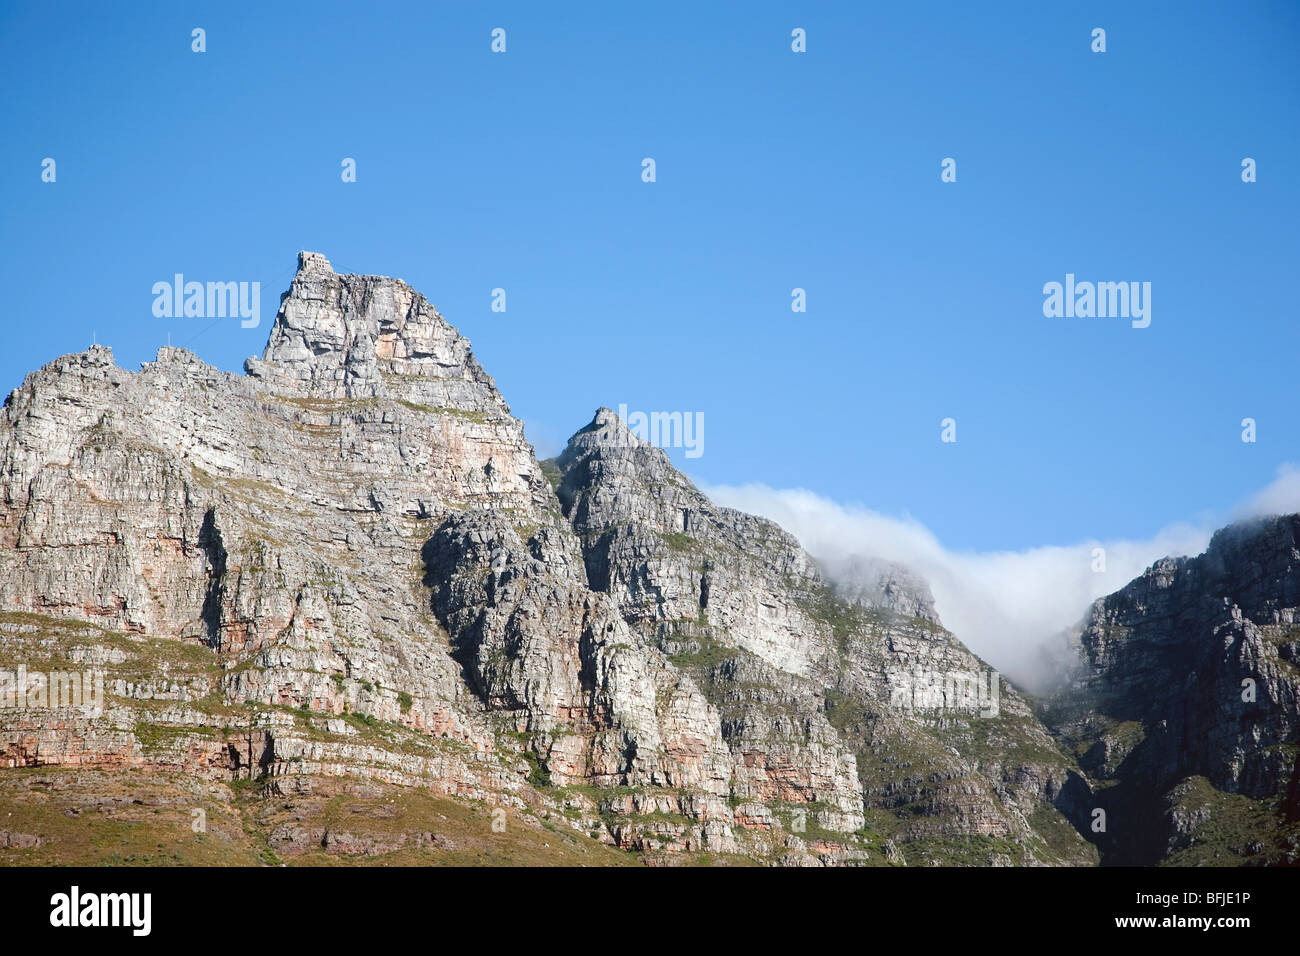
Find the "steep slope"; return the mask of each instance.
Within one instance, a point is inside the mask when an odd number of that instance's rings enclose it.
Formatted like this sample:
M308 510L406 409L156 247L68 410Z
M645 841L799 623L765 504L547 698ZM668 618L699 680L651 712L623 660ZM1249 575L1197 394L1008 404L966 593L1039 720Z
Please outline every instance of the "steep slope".
M894 858L941 862L1087 862L1095 856L1060 813L1075 813L1080 781L1020 696L938 624L927 590L899 568L881 568L881 586L839 596L791 536L769 521L715 506L672 468L663 452L632 434L609 409L601 409L552 465L561 506L583 541L583 555L592 589L612 596L629 626L692 677L722 716L722 735L745 770L733 787L735 797L765 806L797 804L813 779L821 828L839 829L850 804L865 806L867 840L889 844Z
M1104 862L1117 864L1294 863L1300 860L1300 567L1300 514L1246 522L1218 531L1204 554L1194 558L1162 559L1123 589L1096 602L1073 642L1068 682L1046 702L1042 713L1096 785L1095 808L1105 811L1105 832L1098 835Z
M648 861L1086 863L1096 856L1056 808L1072 813L1077 777L1018 695L1000 683L997 714L975 680L989 671L938 624L927 596L899 570L884 569L880 586L840 598L789 536L768 522L716 507L605 411L573 439L557 466L539 467L517 421L459 333L400 279L336 274L323 256L304 252L263 354L238 377L169 347L135 373L119 369L102 346L49 363L7 398L0 426L0 670L24 673L24 701L0 708L0 803L24 828L0 835L0 861L101 859L104 840L118 857L238 862L312 858L322 852L400 862L599 862L616 847ZM103 675L104 700L53 704L39 676L85 670ZM174 817L203 810L230 850L198 852ZM140 793L152 793L167 827L143 825ZM72 803L43 823L38 808L49 791ZM95 807L94 828L67 825L77 806Z

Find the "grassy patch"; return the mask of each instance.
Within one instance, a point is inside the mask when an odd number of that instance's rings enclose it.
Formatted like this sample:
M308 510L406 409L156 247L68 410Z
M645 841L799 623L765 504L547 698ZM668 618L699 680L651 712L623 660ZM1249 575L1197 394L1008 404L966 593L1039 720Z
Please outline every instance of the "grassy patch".
M551 486L553 491L557 491L563 479L563 475L558 466L555 458L542 460L538 464L543 475Z
M698 542L690 535L680 532L661 533L658 534L672 553L685 553L699 548Z

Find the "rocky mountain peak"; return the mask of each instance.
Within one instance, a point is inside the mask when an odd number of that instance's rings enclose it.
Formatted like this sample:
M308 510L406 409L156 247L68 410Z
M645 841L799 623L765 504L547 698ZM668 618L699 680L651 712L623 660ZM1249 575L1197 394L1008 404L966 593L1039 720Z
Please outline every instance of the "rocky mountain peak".
M575 433L555 463L564 478L556 490L567 515L585 535L595 535L627 520L670 536L683 534L727 541L726 548L738 553L753 552L752 557L819 588L824 582L815 563L789 534L771 521L716 506L676 469L665 452L634 433L612 409L601 406L589 424ZM860 607L920 618L938 626L940 622L928 583L912 570L893 562L856 555L846 559L826 562L821 568L841 598ZM598 560L592 572L602 579Z
M573 435L558 460L560 467L565 468L578 461L594 455L601 457L635 457L653 469L672 468L667 455L631 430L614 411L601 405L596 411L591 422Z
M337 274L327 258L318 252L299 252L297 273L282 300L262 357L246 360L245 371L281 393L324 399L358 399L392 397L435 408L448 407L474 413L509 414L490 377L473 357L469 341L445 321L424 296L399 279L384 276Z

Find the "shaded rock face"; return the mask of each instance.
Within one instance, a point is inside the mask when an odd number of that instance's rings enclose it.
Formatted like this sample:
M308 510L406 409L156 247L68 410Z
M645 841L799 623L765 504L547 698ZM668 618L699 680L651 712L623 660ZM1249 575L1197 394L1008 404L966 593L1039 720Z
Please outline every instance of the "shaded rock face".
M1300 813L1292 795L1300 788L1297 759L1300 729L1300 514L1245 522L1217 532L1206 552L1195 558L1164 558L1120 591L1096 602L1072 644L1073 662L1067 683L1046 702L1042 712L1060 738L1078 754L1081 768L1099 784L1095 805L1107 812L1107 829L1101 840L1106 862L1142 864L1172 859L1177 862L1294 862L1300 858Z
M344 777L486 802L525 822L539 817L649 860L744 857L770 863L1094 863L1095 851L1068 823L1087 807L1081 781L1021 697L939 625L925 586L893 566L863 569L861 589L838 594L792 537L770 522L715 505L604 408L554 462L538 464L518 422L460 334L400 279L336 274L322 255L304 252L263 354L239 377L169 347L134 374L117 368L105 347L62 358L34 373L7 399L0 425L0 668L95 669L106 681L103 707L0 708L0 766L190 775L217 784L253 779L263 794L310 792L312 779ZM343 826L266 841L360 855L438 849L434 839L362 837Z

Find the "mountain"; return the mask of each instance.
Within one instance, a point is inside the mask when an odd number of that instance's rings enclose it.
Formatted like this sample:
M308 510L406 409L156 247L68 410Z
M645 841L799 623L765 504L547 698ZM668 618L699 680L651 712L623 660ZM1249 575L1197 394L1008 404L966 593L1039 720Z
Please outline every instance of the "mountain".
M7 397L0 429L0 666L15 676L103 673L103 706L14 706L0 710L1 800L10 809L0 853L31 861L176 860L189 863L312 860L326 853L367 860L588 861L1088 863L1096 854L1061 815L1079 778L1024 701L938 624L927 594L909 594L901 572L877 593L835 594L812 559L775 524L716 506L603 408L557 460L539 465L509 408L458 332L401 280L337 274L320 254L303 253L262 355L237 375L216 370L182 349L164 348L137 373L118 369L104 346L55 360Z
M1300 560L1300 514L1247 521L1218 531L1200 557L1162 559L1124 588L1092 605L1084 625L1071 640L1067 682L1044 702L1040 713L1077 760L1095 792L1095 808L1105 812L1105 830L1097 835L1104 862L1124 865L1290 863L1300 861Z
M1189 800L1247 800L1274 816L1262 860L1284 859L1286 787L1295 788L1294 520L1260 540L1215 539L1214 556L1164 565L1100 604L1068 650L1071 682L1046 701L1025 698L943 628L924 580L882 561L824 569L775 523L716 505L605 407L551 460L538 462L519 422L460 334L418 293L396 278L337 274L322 255L303 252L262 356L232 375L172 347L131 373L100 346L50 362L7 397L0 422L0 693L0 754L0 863L386 863L1085 865L1129 859L1184 861L1168 841L1137 850L1180 786L1196 791L1168 812L1182 832L1201 835L1217 816ZM1262 705L1237 709L1222 695L1253 674ZM1106 834L1089 828L1100 800L1110 813ZM86 688L81 699L55 700L70 684ZM1180 704L1186 678L1200 708Z

